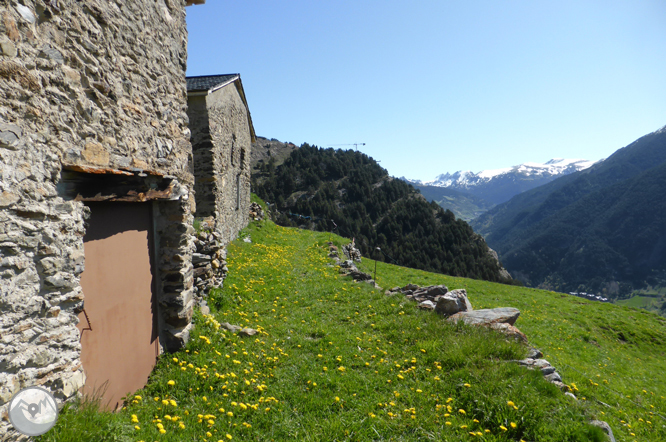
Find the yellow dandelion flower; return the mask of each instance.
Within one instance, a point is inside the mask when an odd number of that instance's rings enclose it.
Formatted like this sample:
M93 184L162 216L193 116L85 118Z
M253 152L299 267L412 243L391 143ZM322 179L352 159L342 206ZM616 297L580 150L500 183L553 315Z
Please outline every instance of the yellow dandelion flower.
M170 380L166 383L170 386L174 386L175 385L175 381L174 380Z

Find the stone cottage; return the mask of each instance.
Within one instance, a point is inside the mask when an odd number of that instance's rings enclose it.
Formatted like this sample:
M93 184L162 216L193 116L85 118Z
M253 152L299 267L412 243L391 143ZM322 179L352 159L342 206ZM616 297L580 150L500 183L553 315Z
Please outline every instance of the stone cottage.
M221 242L225 244L234 239L240 230L247 225L250 202L250 180L251 144L257 140L239 73L238 74L187 77L188 103L188 114L190 123L195 179L196 211L195 216L203 218L213 217L214 228L221 236Z
M102 394L104 406L115 408L125 394L143 386L159 352L178 349L187 341L192 318L192 214L195 208L193 162L188 123L185 71L187 56L186 4L202 4L205 0L43 0L21 0L0 2L0 439L7 440L7 401L21 388L37 385L47 388L60 400L71 399L82 386L84 394Z

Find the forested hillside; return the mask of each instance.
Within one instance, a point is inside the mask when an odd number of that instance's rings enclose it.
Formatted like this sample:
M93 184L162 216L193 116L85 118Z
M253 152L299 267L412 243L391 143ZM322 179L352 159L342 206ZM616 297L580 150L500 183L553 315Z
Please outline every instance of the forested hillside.
M666 279L666 174L666 130L662 129L643 137L626 147L619 150L605 161L586 170L569 175L515 197L506 203L492 209L472 222L475 227L498 252L507 268L514 276L530 285L564 291L579 290L605 293L612 297L620 296L647 285L662 285Z
M429 203L410 185L392 177L373 159L360 152L326 149L305 144L295 151L277 168L271 160L259 165L259 172L253 175L253 189L261 198L274 204L277 211L274 216L277 223L286 226L302 226L323 231L333 231L344 236L354 238L362 253L386 261L394 261L400 265L448 274L492 281L509 282L510 278L502 269L481 236L476 234L466 222L456 219L452 212L444 210L435 203Z

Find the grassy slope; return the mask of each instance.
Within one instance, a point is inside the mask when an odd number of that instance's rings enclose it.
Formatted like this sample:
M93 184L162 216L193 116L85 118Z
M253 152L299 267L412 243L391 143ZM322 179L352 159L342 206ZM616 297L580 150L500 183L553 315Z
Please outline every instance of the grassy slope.
M39 439L52 441L113 440L149 441L218 440L250 441L437 440L535 441L598 440L599 434L584 423L594 417L610 422L618 440L666 441L666 421L656 414L666 415L666 382L665 377L666 321L649 313L542 291L434 274L378 263L378 282L385 288L410 282L422 285L444 283L450 288L466 288L474 308L514 306L523 312L516 325L528 335L533 346L541 348L569 385L575 384L580 401L573 402L537 374L506 361L524 356L525 348L487 330L451 325L433 313L417 310L414 304L339 276L336 269L327 266L327 234L278 227L267 221L248 227L253 243L236 242L229 247L230 274L224 289L212 295L213 317L199 317L187 350L161 358L148 385L126 409L116 414L64 411L55 429ZM244 339L216 327L217 321L259 328L262 334ZM374 269L374 261L363 260L365 269ZM343 239L333 236L334 243L342 244Z

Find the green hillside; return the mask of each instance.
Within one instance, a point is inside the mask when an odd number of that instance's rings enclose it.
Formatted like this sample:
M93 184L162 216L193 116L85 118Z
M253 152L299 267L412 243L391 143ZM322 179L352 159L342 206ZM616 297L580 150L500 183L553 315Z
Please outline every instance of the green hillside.
M565 291L583 291L606 294L610 297L626 296L633 290L651 285L658 286L666 283L666 233L664 220L666 216L666 200L662 197L666 192L666 129L643 137L617 152L603 162L583 171L566 176L540 187L517 196L508 202L492 209L473 221L473 225L499 253L503 263L514 276L529 285Z
M253 175L252 187L260 197L273 203L275 221L282 226L299 226L322 231L332 231L346 237L353 238L363 254L407 266L454 275L501 282L511 282L481 236L477 235L467 223L455 217L451 211L446 211L434 203L429 203L408 183L391 177L377 162L363 153L350 150L323 149L305 144L291 152L289 157L277 168L271 163L259 165L260 172Z
M555 367L579 399L569 398L539 375L510 361L524 357L528 349L490 330L452 325L433 313L417 309L414 303L341 276L327 257L329 234L277 226L270 221L254 222L241 236L251 236L251 243L238 240L228 247L229 274L224 288L210 295L211 316L198 316L187 348L175 354L162 355L146 389L130 394L127 407L115 414L65 408L55 429L41 437L39 441L364 441L471 440L494 441L603 441L599 430L586 424L594 417L609 423L619 441L666 441L666 320L648 312L584 300L550 292L435 274L378 262L378 283L386 288L408 284L445 284L450 288L466 288L474 308L514 306L523 312L516 324ZM255 328L259 334L243 338L223 330L222 322ZM364 270L374 270L374 261L363 259ZM348 241L333 235L338 247Z

